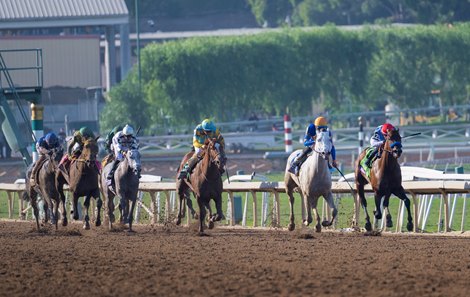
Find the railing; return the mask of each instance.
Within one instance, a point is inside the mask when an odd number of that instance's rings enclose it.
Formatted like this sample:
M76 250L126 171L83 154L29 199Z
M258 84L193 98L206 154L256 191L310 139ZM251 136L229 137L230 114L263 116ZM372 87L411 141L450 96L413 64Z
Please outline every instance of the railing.
M461 232L465 232L466 206L467 196L470 192L470 183L466 181L435 180L433 181L408 181L402 182L406 192L410 194L413 202L414 223L414 232L419 231L419 225L425 225L431 204L434 199L434 195L441 195L440 203L444 205L439 209L439 221L443 222L438 231L448 232L454 215L455 207L457 196L454 195L452 206L448 195L457 194L465 194L463 204L462 213ZM257 204L257 193L270 193L274 196L273 219L278 225L280 221L280 202L279 193L285 193L284 182L233 182L229 184L224 182L223 192L228 193L228 200L230 205L234 206L234 193L250 193L253 201L253 227L257 226L258 205ZM164 193L165 197L165 219L170 219L170 199L175 190L175 182L144 182L139 185L139 191L150 193L150 206L142 206L149 214L151 223L154 224L160 221L157 197L157 193ZM0 184L0 191L6 191L8 196L9 213L9 217L13 219L13 206L15 194L17 194L20 209L19 218L24 218L24 203L21 195L25 188L24 184ZM351 195L351 189L349 184L345 182L333 182L332 189L333 193L340 195L345 194ZM399 206L398 221L395 231L402 231L403 211L403 207ZM235 225L235 218L234 207L231 207L230 219L229 223L231 226ZM355 202L355 221L359 222L359 208ZM369 185L365 189L367 194L373 192ZM187 215L187 221L189 225L189 215Z

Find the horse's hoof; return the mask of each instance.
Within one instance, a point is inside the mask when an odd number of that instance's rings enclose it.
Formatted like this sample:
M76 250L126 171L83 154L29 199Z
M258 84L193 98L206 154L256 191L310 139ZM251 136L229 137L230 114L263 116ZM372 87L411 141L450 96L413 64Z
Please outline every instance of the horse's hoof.
M305 226L309 226L310 222L309 224L308 220L303 220L303 225Z
M63 220L62 221L62 226L64 227L68 225L68 221L65 219Z
M213 229L214 227L214 222L213 221L209 221L208 227L209 229Z
M88 222L83 225L83 229L88 230L90 230L90 225Z
M79 220L79 216L74 214L73 217L74 220Z
M365 227L366 231L370 231L368 232L372 231L372 224L370 222L366 222Z
M97 220L95 223L96 228L97 227L101 226L101 220Z
M407 225L407 230L411 232L412 230L413 232L413 227L414 227L412 222L408 222Z
M374 215L377 220L383 219L382 218L382 214L383 213L374 211Z
M199 231L198 235L202 237L205 236L209 236L209 235L202 231Z
M294 223L290 223L288 226L288 230L291 231L293 231L295 228L295 224Z
M319 224L317 225L316 226L316 230L314 230L318 233L320 233L322 228L321 227Z
M178 225L182 224L181 223L181 219L179 218L175 220L175 224Z
M327 227L333 225L328 221L326 220L322 222L322 226L325 227Z

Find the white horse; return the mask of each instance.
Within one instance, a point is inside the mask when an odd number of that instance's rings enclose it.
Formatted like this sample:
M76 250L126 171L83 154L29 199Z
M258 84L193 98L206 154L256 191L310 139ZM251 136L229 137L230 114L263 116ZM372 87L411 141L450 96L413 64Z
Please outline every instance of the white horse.
M298 190L302 199L302 207L306 207L308 216L303 222L307 227L313 221L312 216L311 209L313 209L317 220L316 231L321 233L321 225L325 227L332 225L337 214L337 210L333 200L331 176L328 165L328 161L332 146L329 136L329 132L318 132L316 139L315 148L311 154L302 165L298 176L287 171L289 169L294 158L300 154L302 150L297 150L290 155L287 162L284 180L287 194L289 196L290 210L290 222L288 228L291 232L295 229L294 216L294 197L293 192ZM317 203L320 196L324 197L332 211L331 221L324 220L320 226L320 217L317 210ZM305 212L303 208L302 214Z

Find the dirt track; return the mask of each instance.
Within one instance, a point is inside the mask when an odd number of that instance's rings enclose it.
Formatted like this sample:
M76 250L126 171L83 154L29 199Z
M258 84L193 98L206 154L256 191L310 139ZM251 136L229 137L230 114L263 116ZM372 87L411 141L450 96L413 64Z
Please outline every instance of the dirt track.
M410 235L399 235L365 236L361 233L324 232L320 234L307 230L290 232L277 230L229 229L220 227L207 232L210 236L198 237L193 226L187 227L136 225L136 234L129 234L123 231L109 232L102 227L86 231L80 229L81 225L73 224L56 232L52 228L38 234L33 228L33 223L0 221L0 296L237 296L468 296L470 289L470 237L461 237Z

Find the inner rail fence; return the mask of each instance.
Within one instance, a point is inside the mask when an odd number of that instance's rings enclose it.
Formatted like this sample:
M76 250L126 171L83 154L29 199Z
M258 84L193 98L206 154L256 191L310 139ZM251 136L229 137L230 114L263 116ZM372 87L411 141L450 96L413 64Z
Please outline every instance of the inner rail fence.
M468 231L465 227L466 215L466 206L470 191L470 182L463 180L444 180L418 181L404 181L403 186L411 199L413 208L414 226L414 232L425 232L427 223L432 205L439 202L438 232L447 232L458 229L462 232ZM226 225L234 226L241 223L241 226L246 227L247 206L251 199L252 209L252 227L265 226L269 218L272 222L269 226L280 227L281 213L287 213L281 209L281 194L285 192L284 182L238 182L224 183L224 199L227 206L226 219ZM177 212L177 203L178 199L175 194L175 182L141 182L139 186L138 205L136 212L137 223L142 213L146 213L151 224L165 223L174 218ZM18 199L18 219L23 220L28 219L28 205L22 198L22 193L25 189L24 183L16 183L12 184L0 183L0 191L6 192L9 219L14 219L14 199ZM353 194L349 184L345 181L332 182L332 190L338 203L341 199L350 199ZM398 207L397 221L395 230L391 229L387 230L383 222L377 222L378 226L382 226L382 230L399 232L403 230L404 207L401 200ZM243 215L243 220L237 220L235 202L236 194L245 193L245 205ZM359 222L360 208L357 199L354 197L354 208L351 212L355 217L355 222ZM324 202L321 210L324 218L328 218L329 211L327 206ZM450 228L457 224L455 219L457 211L461 217L460 228ZM372 190L369 185L364 189L370 198ZM186 212L187 224L190 225L191 220L188 210ZM145 192L151 197L145 203L143 198ZM259 192L262 196L261 212L258 198ZM300 196L296 193L296 202L300 205ZM305 217L305 210L302 206L302 218ZM267 211L269 203L271 203L271 212ZM461 212L457 208L457 204L462 207ZM450 179L452 175L448 175Z

